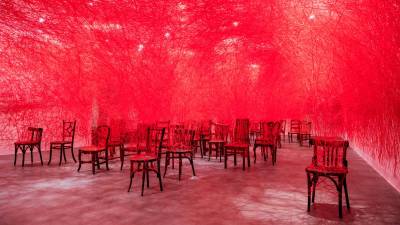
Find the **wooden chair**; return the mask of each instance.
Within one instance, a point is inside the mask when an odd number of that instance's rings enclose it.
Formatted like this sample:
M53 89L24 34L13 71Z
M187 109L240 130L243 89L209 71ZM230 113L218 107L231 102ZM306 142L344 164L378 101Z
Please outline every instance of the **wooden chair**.
M139 154L147 149L148 133L148 129L152 128L155 126L152 124L140 123L138 124L137 125L137 129L129 134L126 141L120 150L120 157L121 165L120 170L122 170L125 158L125 156L136 155L134 154Z
M254 144L256 138L258 138L261 134L260 125L260 121L251 121L250 124L250 143L253 143Z
M60 166L62 162L62 158L64 157L64 162L67 163L66 159L65 150L70 149L73 160L76 162L73 149L74 145L74 139L75 133L76 121L63 121L62 139L63 140L50 142L50 149L48 165L50 165L52 158L52 154L53 150L60 150L60 157L59 166Z
M261 136L258 138L256 138L253 148L254 154L254 163L256 163L256 151L259 146L261 148L261 152L263 156L265 161L266 161L268 157L268 153L267 149L269 148L271 152L272 158L272 164L275 165L276 161L276 156L279 139L280 133L280 122L261 122Z
M210 161L212 153L215 149L216 154L215 155L216 158L220 157L220 162L222 162L222 157L224 150L224 145L227 141L228 136L229 132L229 125L221 124L217 123L213 123L212 126L213 127L210 140L208 141L209 147L209 158L208 160Z
M161 164L160 166L161 159L163 140L165 133L166 128L157 129L153 126L151 127L147 127L146 138L146 143L145 148L140 151L140 153L131 156L130 159L131 164L130 169L130 182L129 186L128 191L129 192L131 188L133 179L136 172L142 172L142 185L141 196L143 196L144 191L144 187L145 179L147 182L147 186L149 189L149 172L155 172L158 178L160 187L160 191L163 191L163 187L161 177ZM156 165L153 164L156 163Z
M92 173L95 174L95 170L96 164L98 169L100 169L100 164L106 163L106 169L109 170L108 161L109 153L108 148L108 144L110 136L110 128L107 126L100 126L96 128L94 133L94 137L92 137L92 145L88 146L80 147L78 151L79 152L78 159L79 163L78 172L80 171L81 167L82 164L87 163L91 163L92 165ZM91 160L87 161L83 161L82 158L82 154L87 155L85 154L90 154L91 156ZM102 152L106 155L103 157L99 156ZM100 158L104 160L100 162Z
M194 154L192 146L192 144L194 137L194 131L192 130L179 128L174 130L173 136L172 141L173 139L172 145L167 149L166 153L165 166L164 177L165 177L167 170L168 167L170 163L170 159L171 160L179 159L179 180L181 180L182 168L182 159L188 159L191 165L192 169L193 176L196 176L194 167L193 158Z
M288 135L289 143L292 142L293 142L293 135L296 135L298 140L299 138L300 131L300 127L301 121L299 120L291 120L290 125L290 130L288 131Z
M33 165L33 151L35 147L37 148L39 153L41 164L42 165L44 164L43 163L41 151L41 141L43 132L43 128L37 128L29 127L28 130L29 136L27 140L24 140L18 141L14 143L15 147L15 151L14 166L16 165L17 156L19 148L22 152L23 156L22 163L22 167L24 167L25 155L26 152L29 148L31 155L31 162Z
M117 156L115 156L117 152L116 149L119 149L119 153L121 153L121 150L123 147L125 127L125 121L121 119L112 119L110 123L110 139L108 144L109 154L109 160L116 159L121 157L121 155Z
M201 145L200 143L201 151L201 156L203 159L203 156L207 154L208 150L207 146L210 139L211 131L211 124L212 124L211 120L204 120L206 121L201 121L200 135L200 139Z
M228 156L233 155L234 157L234 165L236 165L236 156L237 154L241 154L243 159L243 170L245 170L245 160L247 156L247 159L248 167L250 167L250 152L249 147L250 143L249 134L249 119L237 119L235 124L234 133L230 143L224 145L224 167L227 168L227 164Z
M332 181L336 188L338 193L338 197L339 217L342 218L342 188L344 187L346 202L347 209L350 210L350 206L347 185L346 176L348 173L348 163L346 159L346 155L348 146L348 142L340 139L334 138L314 138L314 154L312 160L312 164L306 168L307 179L308 189L308 200L307 211L310 212L310 206L311 202L314 203L315 197L315 192L318 181L320 177L325 177Z
M300 129L299 138L300 146L303 146L303 142L306 141L309 143L310 142L311 134L311 122L303 121L302 121L300 125ZM310 146L310 145L311 144L307 145Z

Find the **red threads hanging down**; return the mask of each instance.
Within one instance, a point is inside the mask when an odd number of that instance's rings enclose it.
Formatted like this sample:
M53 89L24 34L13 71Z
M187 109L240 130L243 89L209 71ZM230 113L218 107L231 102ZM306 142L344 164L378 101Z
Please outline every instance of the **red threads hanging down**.
M341 0L337 1L319 0L308 1L294 0L223 1L218 0L160 1L147 0L129 1L76 1L68 0L59 2L36 1L0 1L0 154L9 154L13 143L29 125L44 127L44 140L58 136L62 119L77 119L77 142L89 139L90 127L113 120L123 120L128 128L138 121L151 121L162 119L177 121L196 119L230 120L239 117L248 117L252 119L265 119L306 118L312 120L316 133L343 136L363 152L399 187L400 93L400 7L396 0Z

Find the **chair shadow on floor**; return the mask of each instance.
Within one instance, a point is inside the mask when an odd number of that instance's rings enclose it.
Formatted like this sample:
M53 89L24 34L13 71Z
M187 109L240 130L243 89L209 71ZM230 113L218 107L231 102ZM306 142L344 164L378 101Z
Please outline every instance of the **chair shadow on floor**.
M313 205L311 205L312 210L308 213L311 216L322 219L332 221L353 222L358 211L356 208L352 207L351 211L347 211L346 206L343 206L343 217L342 219L338 217L337 213L337 209L338 205L337 204L321 203L313 203Z

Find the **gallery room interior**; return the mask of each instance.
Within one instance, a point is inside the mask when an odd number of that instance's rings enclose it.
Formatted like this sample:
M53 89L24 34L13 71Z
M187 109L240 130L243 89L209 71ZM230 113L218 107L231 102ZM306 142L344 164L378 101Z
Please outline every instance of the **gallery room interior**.
M114 0L70 0L50 1L28 0L0 0L0 224L8 225L19 224L161 224L165 225L268 224L400 224L400 2L396 0Z

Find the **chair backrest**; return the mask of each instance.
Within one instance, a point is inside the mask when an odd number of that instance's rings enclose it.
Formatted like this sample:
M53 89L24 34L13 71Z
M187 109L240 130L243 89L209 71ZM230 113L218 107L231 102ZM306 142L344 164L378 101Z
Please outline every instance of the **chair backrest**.
M163 140L164 144L169 144L171 137L171 123L168 119L167 121L157 121L155 125L156 127L156 128L160 129L165 128L165 131Z
M138 123L135 137L135 142L137 145L138 149L140 148L142 149L148 145L148 144L149 138L148 140L149 132L148 134L149 129L154 128L151 124L142 123Z
M161 156L163 145L163 141L165 133L166 128L165 127L161 128L159 128L152 126L154 127L148 127L147 130L147 143L146 152L150 152L156 154L159 160L160 158L161 160Z
M273 134L274 126L274 122L272 121L261 121L260 124L261 137L265 139L266 138L268 138L272 136Z
M30 132L30 141L40 143L42 138L43 130L43 128L40 128L28 127L28 132Z
M299 120L291 120L290 125L290 132L293 133L299 133L300 131L300 127L301 121Z
M195 131L193 130L182 128L176 128L175 130L174 128L173 141L173 145L175 146L188 147L192 146L193 138L194 140Z
M250 143L249 134L250 124L249 119L236 119L236 120L233 137L233 142L238 143L248 144Z
M208 136L207 137L211 135L211 124L212 124L211 120L203 120L205 121L201 121L201 123L200 134L204 136Z
M346 157L348 145L348 141L335 139L331 138L321 138L319 139L315 139L314 146L314 151L313 162L314 166L330 168L343 168L347 167L347 162Z
M226 142L228 137L229 131L229 125L217 123L213 123L212 126L212 130L211 139L222 140Z
M311 132L311 122L305 121L301 121L300 129L300 133L305 134L310 134Z
M76 121L67 121L63 120L63 128L62 137L63 141L69 141L73 143L74 142L74 138L76 125Z
M107 148L110 136L110 127L105 125L103 125L97 127L95 133L95 141L94 145L105 148Z

